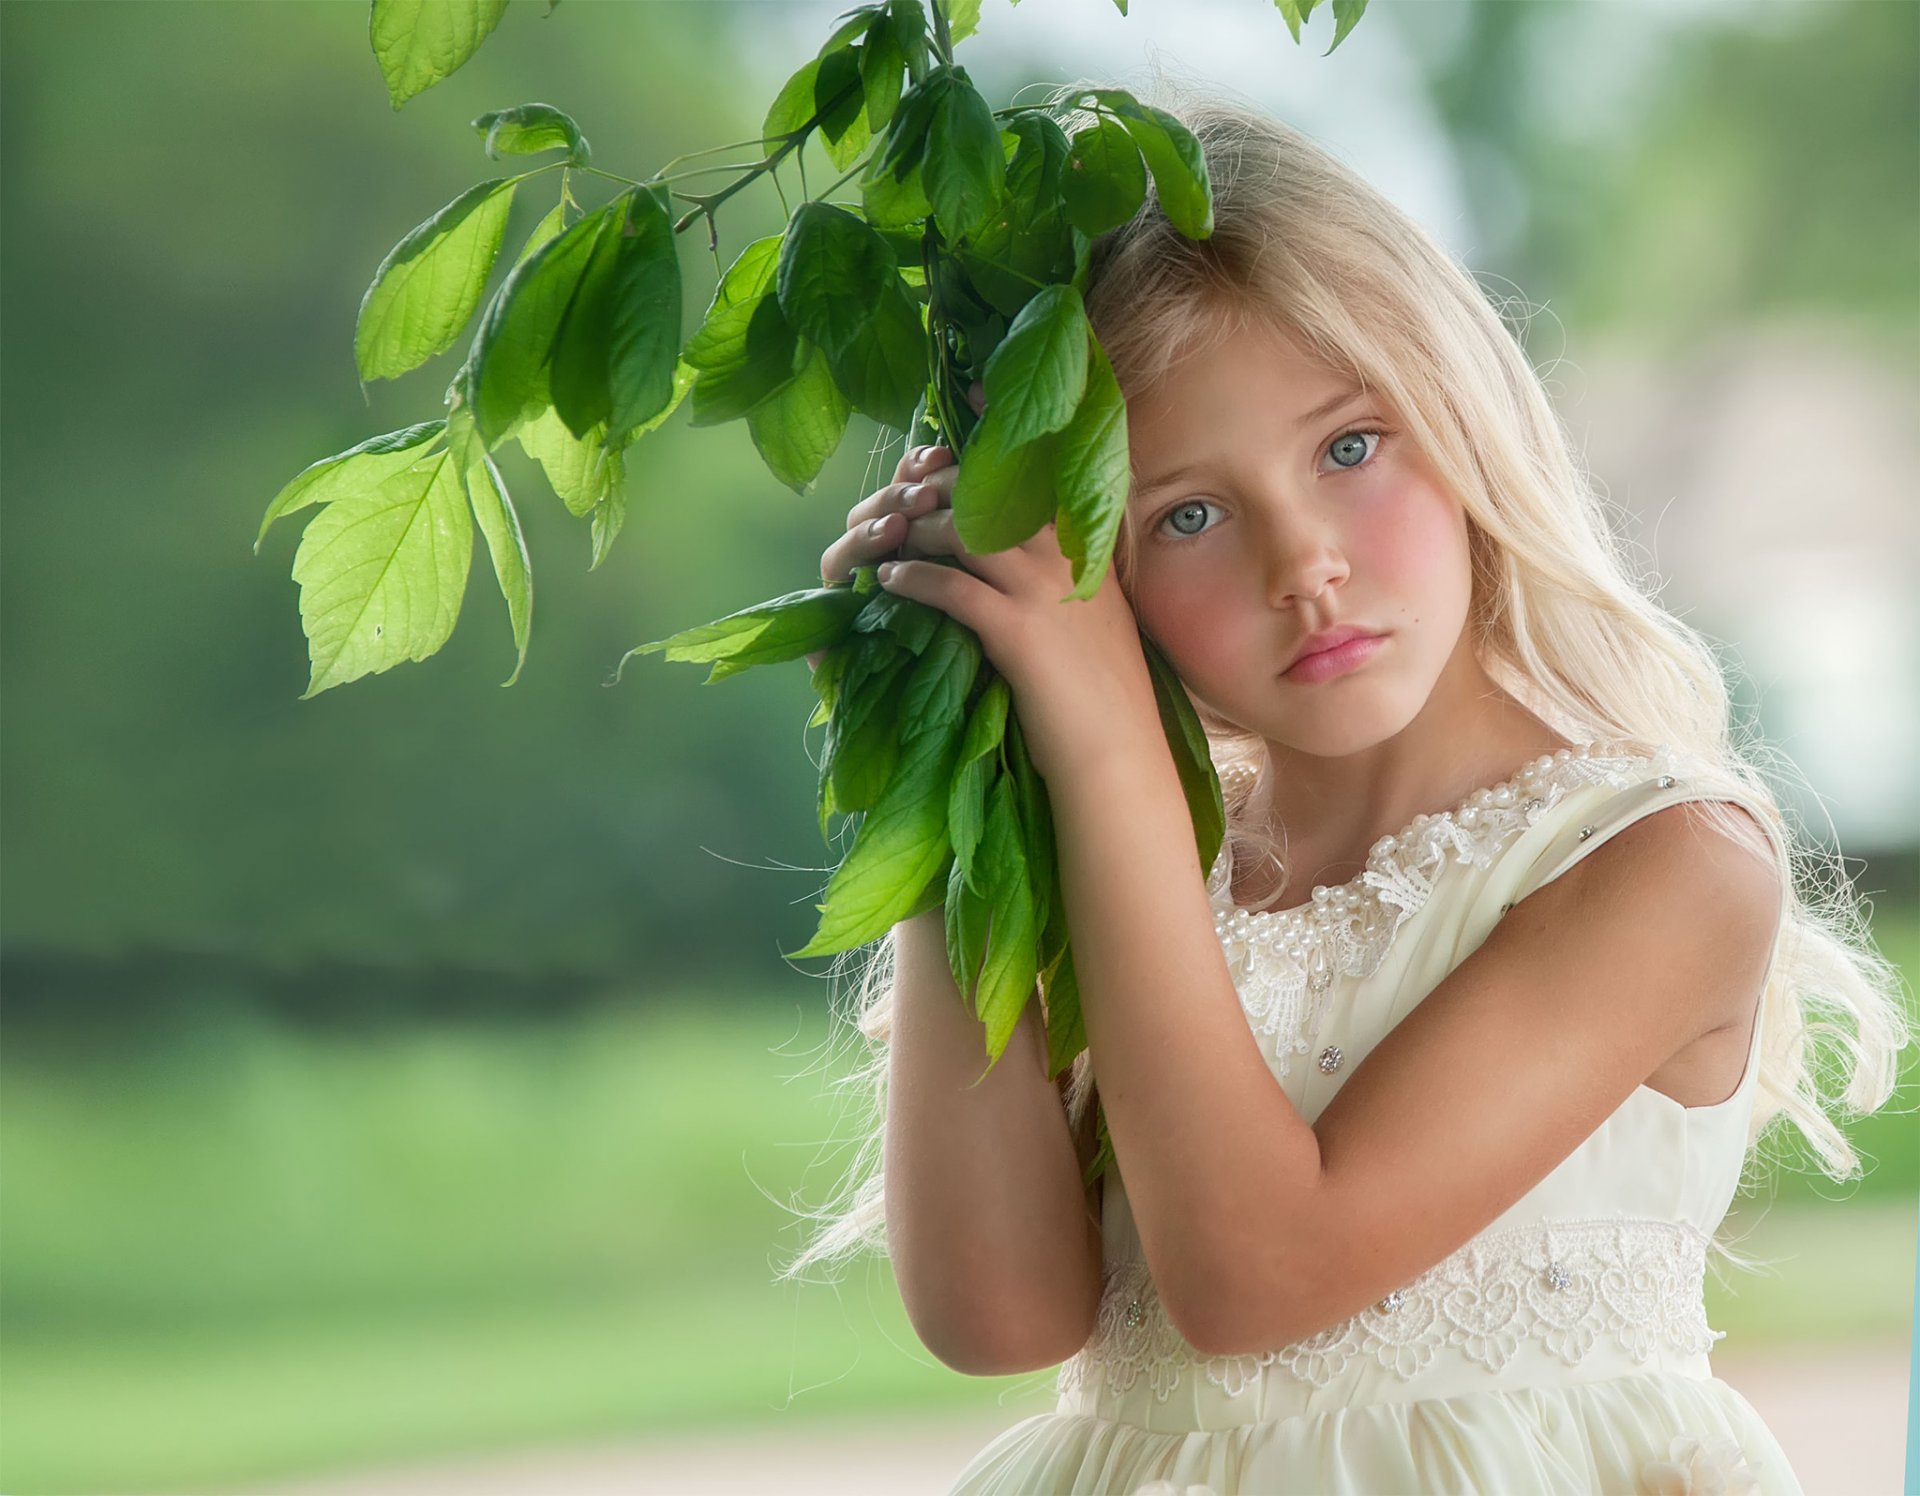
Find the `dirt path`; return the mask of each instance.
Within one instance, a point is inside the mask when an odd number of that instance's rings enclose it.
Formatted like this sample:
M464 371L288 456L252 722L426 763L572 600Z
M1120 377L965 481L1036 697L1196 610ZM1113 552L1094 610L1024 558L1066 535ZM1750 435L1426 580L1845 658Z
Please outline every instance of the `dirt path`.
M949 1480L982 1445L1017 1418L1007 1413L943 1418L743 1427L725 1434L533 1452L509 1458L390 1469L285 1485L249 1496L634 1496L638 1493L715 1496L720 1493L793 1496L942 1495ZM1715 1372L1750 1400L1780 1440L1809 1496L1902 1496L1910 1352L1903 1342L1855 1349L1744 1357L1715 1355Z

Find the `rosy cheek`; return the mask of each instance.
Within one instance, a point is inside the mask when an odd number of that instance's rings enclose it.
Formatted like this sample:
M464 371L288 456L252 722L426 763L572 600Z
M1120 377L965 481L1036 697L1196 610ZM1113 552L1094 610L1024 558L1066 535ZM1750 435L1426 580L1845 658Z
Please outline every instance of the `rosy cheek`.
M1355 579L1367 579L1366 593L1371 597L1399 599L1407 607L1432 594L1437 586L1447 586L1447 574L1456 567L1456 554L1463 550L1460 516L1449 498L1439 490L1422 486L1379 505L1351 539L1349 557Z

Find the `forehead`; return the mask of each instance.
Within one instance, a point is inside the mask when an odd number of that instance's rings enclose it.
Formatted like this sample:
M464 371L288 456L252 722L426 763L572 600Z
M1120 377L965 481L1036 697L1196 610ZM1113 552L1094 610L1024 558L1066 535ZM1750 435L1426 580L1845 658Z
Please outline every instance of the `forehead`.
M1220 431L1223 422L1257 413L1263 425L1278 429L1356 386L1357 380L1316 356L1290 331L1266 322L1250 321L1197 341L1172 362L1165 373L1138 392L1127 394L1130 440L1155 445L1191 432Z

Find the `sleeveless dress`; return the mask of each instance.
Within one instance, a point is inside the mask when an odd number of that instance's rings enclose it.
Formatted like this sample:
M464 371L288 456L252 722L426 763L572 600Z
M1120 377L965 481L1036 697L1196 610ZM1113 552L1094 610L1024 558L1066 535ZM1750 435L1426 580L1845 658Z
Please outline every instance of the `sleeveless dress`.
M1057 1374L1057 1407L1013 1425L981 1450L958 1475L948 1496L1115 1492L1127 1496L1426 1496L1430 1493L1801 1496L1802 1487L1757 1410L1711 1370L1703 1288L1709 1238L1732 1203L1751 1139L1759 1038L1769 997L1763 986L1739 1086L1719 1104L1688 1107L1643 1084L1542 1181L1465 1246L1345 1322L1264 1354L1206 1358L1185 1342L1159 1304L1118 1170L1107 1175L1102 1212L1105 1284L1094 1336ZM1559 751L1374 845L1365 871L1344 886L1315 888L1305 907L1260 913L1234 907L1227 847L1207 877L1219 936L1249 1023L1286 1095L1311 1124L1370 1050L1483 939L1508 908L1640 817L1686 799L1741 802L1768 831L1787 900L1785 849L1744 788L1681 760L1669 747L1592 742Z

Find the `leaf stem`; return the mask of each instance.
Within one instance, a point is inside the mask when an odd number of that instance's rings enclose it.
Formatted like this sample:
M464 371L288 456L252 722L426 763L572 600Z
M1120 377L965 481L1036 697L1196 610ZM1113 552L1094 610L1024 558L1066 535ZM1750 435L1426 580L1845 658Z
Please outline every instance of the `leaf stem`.
M933 19L935 47L947 67L953 66L953 47L943 0L931 0L930 7Z

